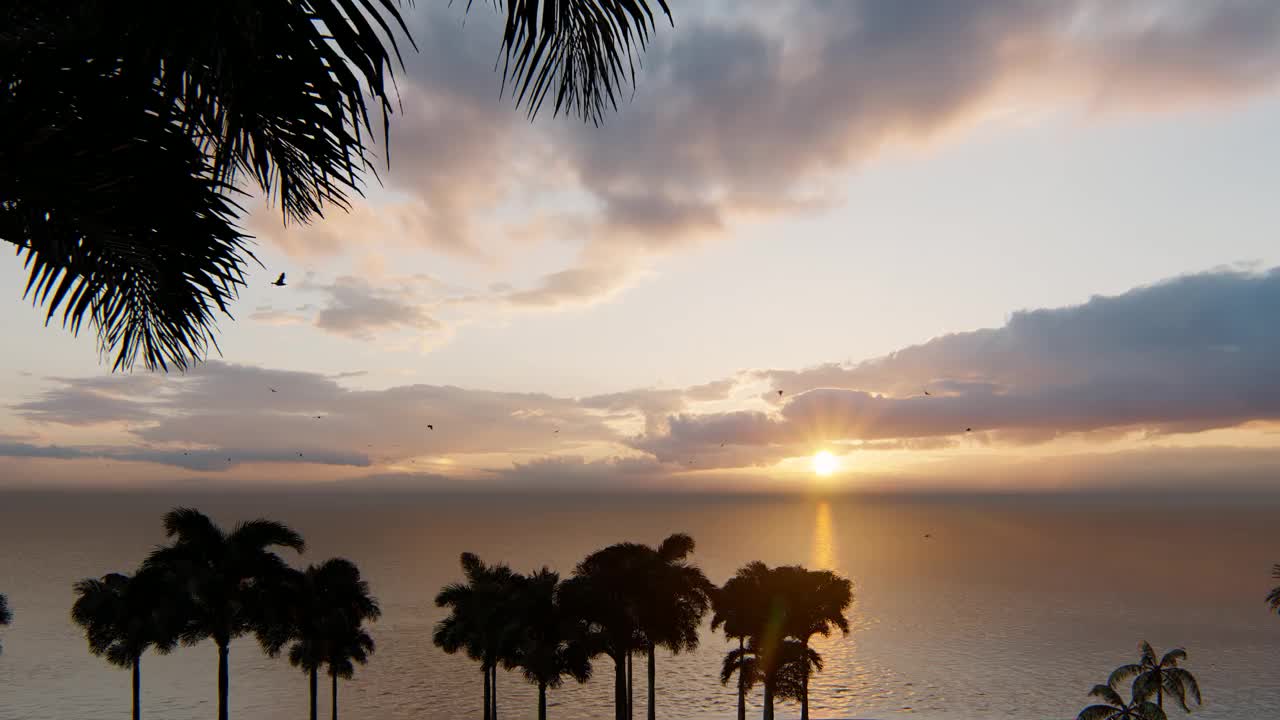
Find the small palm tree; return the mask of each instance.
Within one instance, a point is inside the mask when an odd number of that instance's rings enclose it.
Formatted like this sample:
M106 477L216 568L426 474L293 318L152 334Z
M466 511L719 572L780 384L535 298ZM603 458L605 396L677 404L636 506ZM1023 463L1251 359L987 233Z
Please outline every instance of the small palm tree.
M345 627L345 632L341 631L331 636L328 651L325 658L331 680L331 720L338 720L338 678L349 679L353 677L356 664L366 664L376 648L375 643L371 636L357 624L349 623Z
M638 602L648 592L645 586L654 565L654 551L646 546L633 543L618 543L592 553L577 564L573 576L564 582L560 594L567 611L587 623L591 636L591 647L597 652L608 656L614 661L614 720L630 720L630 704L629 659L632 653L645 649L645 637L640 628Z
M332 558L319 565L311 565L304 571L289 570L287 581L281 585L281 597L270 603L274 616L259 632L259 639L270 655L280 652L285 644L292 643L288 655L290 663L308 673L310 680L310 719L317 720L318 671L328 662L333 650L360 632L364 622L375 620L381 615L379 606L355 564L343 558Z
M526 680L538 687L538 720L547 720L547 690L561 687L567 677L582 683L590 679L592 671L586 633L582 623L565 612L557 597L560 575L545 568L530 576L521 578L515 601L516 605L512 643L503 663L510 669L520 669Z
M9 607L7 599L4 594L0 594L0 627L7 626L12 623L12 613Z
M744 658L755 656L746 649L746 640L758 633L764 625L762 583L769 571L763 563L753 562L742 568L712 595L713 609L711 628L715 630L722 627L727 638L739 640L738 655L731 661L738 673L737 704L737 720L745 720L745 695L754 685L757 679L756 670L741 672L746 667ZM730 672L721 675L725 683L734 674ZM727 656L726 669L731 662Z
M1146 700L1154 697L1159 708L1163 711L1163 703L1166 693L1176 700L1184 712L1189 712L1188 699L1193 700L1197 705L1201 704L1201 694L1195 677L1187 670L1178 666L1179 662L1187 660L1185 649L1175 648L1159 658L1149 642L1143 641L1140 645L1140 659L1138 663L1124 665L1113 671L1108 683L1114 687L1130 678L1134 679L1133 687L1136 699Z
M518 577L507 565L486 565L473 553L462 553L461 564L467 582L447 584L434 599L438 607L450 609L450 614L436 625L433 636L433 643L449 654L465 651L468 657L480 663L484 678L484 720L496 720L496 671L510 645L512 628L512 596Z
M171 597L160 584L155 572L143 572L133 576L115 573L106 575L99 579L87 579L77 582L74 587L77 598L71 610L72 620L85 631L90 651L95 655L105 657L110 664L132 670L132 718L140 719L140 658L149 647L164 655L176 646L180 630Z
M815 635L829 636L834 629L838 629L844 634L848 634L849 624L845 614L853 599L851 581L828 570L811 571L796 567L777 568L785 578L784 583L792 600L788 605L786 634L796 639L808 650L810 640ZM821 670L821 661L815 664L805 663L801 665L800 686L797 699L801 705L801 720L809 720L808 695L810 670Z
M1102 701L1086 707L1077 715L1077 720L1167 720L1165 713L1155 704L1147 700L1126 701L1115 688L1107 684L1100 684L1095 686L1088 695Z
M656 647L662 646L674 654L698 648L698 629L711 607L710 596L714 588L700 569L687 562L695 547L693 537L679 532L666 538L652 554L652 563L642 579L641 593L636 602L638 629L644 637L644 651L647 656L648 720L656 720Z
M218 647L218 720L228 720L229 648L230 641L252 631L265 635L276 622L280 588L288 579L289 567L271 548L278 547L290 548L300 553L306 548L300 534L278 522L262 519L243 522L229 534L197 510L179 507L164 516L166 536L174 540L173 545L154 550L144 563L144 571L160 573L169 585L183 588L184 612L181 640L189 646L210 638Z

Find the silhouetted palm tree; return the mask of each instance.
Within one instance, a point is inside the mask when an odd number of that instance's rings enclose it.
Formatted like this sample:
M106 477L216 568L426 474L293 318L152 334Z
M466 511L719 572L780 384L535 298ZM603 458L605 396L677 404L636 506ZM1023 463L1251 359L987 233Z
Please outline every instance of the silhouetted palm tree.
M12 613L8 604L7 598L4 594L0 594L0 627L9 626L12 622ZM0 646L0 650L2 650L2 646Z
M615 720L628 720L630 693L627 668L630 655L645 648L645 639L639 625L638 600L646 595L644 585L654 566L654 550L643 545L632 543L619 543L590 554L576 566L573 576L563 582L560 595L566 611L587 622L593 650L608 656L614 661L614 692Z
M172 598L161 584L156 572L144 572L131 576L113 573L98 579L87 579L77 582L74 587L77 598L71 610L72 621L84 629L91 653L107 658L108 663L132 670L132 717L137 720L141 717L140 702L140 660L146 649L153 648L164 655L176 646L181 629Z
M331 720L338 720L338 678L349 679L353 677L355 664L366 664L369 656L373 654L376 648L375 643L371 636L357 624L351 623L345 626L345 632L340 631L331 637L327 654L325 660L331 680Z
M9 0L0 6L0 66L6 69L0 102L0 239L16 245L30 272L29 296L75 332L87 320L118 368L128 368L140 357L148 368L186 367L216 345L215 322L244 285L244 267L254 258L240 229L239 188L255 186L293 222L308 222L329 206L346 209L372 164L373 114L381 110L384 141L394 102L388 89L401 56L396 37L409 37L397 0L225 0L201 3L195 12L157 10L155 4L92 0L64 3L42 0ZM555 108L597 122L630 80L633 54L642 51L656 25L649 0L559 0L537 3L501 0L507 11L500 52L512 95L534 115L550 94ZM653 0L670 17L665 0Z
M310 681L310 720L317 719L318 672L343 644L360 633L363 623L380 618L380 608L354 563L343 558L332 558L319 565L311 565L304 571L289 571L287 581L281 584L281 597L271 603L273 615L259 632L259 637L269 654L274 655L290 643L288 662L308 673Z
M435 597L436 606L450 608L450 615L436 625L433 636L434 643L450 654L465 651L469 658L479 662L484 676L484 720L496 720L496 671L511 643L512 629L513 592L517 583L517 575L506 565L486 565L474 554L462 553L461 562L466 582L447 585Z
M227 720L229 643L235 638L250 632L264 632L278 616L277 603L289 570L284 561L272 551L273 547L291 548L300 553L306 548L301 535L279 522L261 519L241 523L229 534L204 515L192 508L176 508L164 516L165 535L175 541L173 545L156 549L146 560L143 570L163 573L171 583L182 588L185 599L182 638L184 644L192 645L209 638L218 646L218 720Z
M698 645L698 630L711 605L710 593L715 589L699 568L687 562L695 547L694 539L686 534L673 534L664 540L652 554L652 564L644 574L636 604L638 630L644 637L644 651L647 656L648 720L655 720L656 714L656 647L661 646L676 654L686 650L695 650Z
M516 594L511 642L503 664L509 669L520 669L526 680L538 687L538 719L547 720L546 690L559 688L567 677L582 683L590 678L592 670L586 630L582 622L566 613L557 599L559 574L544 568L530 576L520 578Z
M786 634L798 640L808 650L810 639L815 635L829 636L833 629L838 629L844 634L848 633L849 625L845 613L853 599L851 581L828 570L812 571L794 567L777 568L777 572L784 574L784 584L788 590L788 596L795 599L788 604ZM808 703L808 683L811 669L822 670L820 661L815 664L801 664L800 691L797 699L801 704L801 720L809 720Z
M735 670L745 667L741 658L754 657L753 653L746 653L746 640L759 632L764 625L764 604L761 599L763 592L762 583L768 572L767 566L759 562L753 562L742 568L712 595L713 609L711 628L715 630L722 627L727 638L738 640L740 653L733 662ZM737 720L745 720L745 695L758 678L752 674L754 671L738 673ZM724 682L733 675L729 672L721 675ZM729 662L726 658L726 669Z
M1178 667L1178 662L1185 661L1187 654L1183 648L1175 648L1159 658L1149 642L1143 641L1140 645L1140 659L1138 663L1124 665L1114 670L1108 682L1114 687L1130 678L1134 678L1133 689L1135 700L1147 700L1155 696L1157 706L1163 711L1163 701L1166 694L1174 698L1185 712L1191 712L1187 702L1190 697L1198 706L1201 702L1200 690L1194 676L1184 668Z
M1094 685L1089 695L1102 701L1101 703L1088 706L1078 714L1077 720L1167 720L1165 713L1155 704L1148 701L1136 700L1132 702L1125 701L1118 691L1109 684Z

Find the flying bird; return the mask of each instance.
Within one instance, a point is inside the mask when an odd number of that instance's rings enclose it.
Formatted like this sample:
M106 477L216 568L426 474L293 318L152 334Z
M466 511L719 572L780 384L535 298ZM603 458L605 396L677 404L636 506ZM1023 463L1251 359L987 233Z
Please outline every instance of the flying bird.
M923 535L925 539L929 539L933 536L929 533L927 533Z
M783 396L784 392L783 390L778 390L776 391L778 396L781 397Z
M274 282L270 283L275 286L280 287L286 286L286 280L285 282L286 275L283 271Z
M428 430L434 430L434 425L432 424L428 424L427 427Z
M931 396L931 394L927 389L923 391L923 392L925 396Z
M553 430L553 434L557 434L561 431L557 428Z
M314 416L314 419L322 419L322 416Z
M269 388L269 390L271 393L275 393L278 391L274 388Z
M299 457L303 457L303 453L299 452L298 455Z
M964 431L968 432L972 432L972 428L970 427L969 427Z

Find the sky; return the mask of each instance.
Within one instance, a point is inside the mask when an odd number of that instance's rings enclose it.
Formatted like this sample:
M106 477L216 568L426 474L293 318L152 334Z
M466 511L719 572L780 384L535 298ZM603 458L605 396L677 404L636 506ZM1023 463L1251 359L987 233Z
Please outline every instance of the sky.
M360 488L775 489L822 492L849 489L1271 488L1280 465L1280 248L1275 241L1280 183L1280 5L1268 0L1008 0L797 2L673 0L674 27L661 25L637 72L637 85L601 127L545 113L532 123L504 96L495 70L501 19L482 6L419 1L407 16L420 52L406 56L390 140L390 167L348 214L335 210L308 226L282 225L279 210L256 200L245 222L260 260L219 336L222 353L184 374L112 373L88 334L75 339L21 299L26 276L18 260L0 263L0 294L12 304L0 319L0 487L268 486L306 484ZM836 472L820 477L811 460L821 451L835 456ZM283 270L288 287L269 285Z

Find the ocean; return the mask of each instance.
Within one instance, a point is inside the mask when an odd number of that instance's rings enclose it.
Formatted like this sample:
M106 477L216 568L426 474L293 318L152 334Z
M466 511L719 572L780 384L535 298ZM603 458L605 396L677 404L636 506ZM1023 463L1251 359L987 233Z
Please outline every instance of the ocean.
M1090 496L814 497L801 498L619 495L463 495L317 491L208 494L153 491L133 493L0 493L0 592L8 594L15 624L0 631L0 719L65 720L129 717L129 674L92 656L68 615L76 579L133 569L154 545L164 542L160 517L171 505L192 504L226 524L263 515L286 522L306 536L309 548L294 564L345 556L361 566L385 612L372 629L378 652L340 689L341 717L353 720L440 720L481 715L482 675L465 657L446 655L431 644L432 625L443 616L432 600L441 585L459 578L458 555L465 550L527 572L547 565L566 576L585 553L622 540L656 544L672 532L688 532L698 541L694 559L717 584L750 560L835 569L856 584L850 634L817 641L827 667L811 684L811 717L940 720L1069 719L1089 702L1086 692L1119 664L1136 660L1138 642L1185 647L1206 701L1192 716L1206 720L1254 720L1280 716L1280 621L1264 604L1272 564L1280 561L1280 503L1275 500ZM142 661L143 716L169 720L207 719L216 713L216 652L208 643L164 656L149 654ZM698 651L658 658L658 717L687 719L734 717L735 691L717 680L727 641L706 629ZM307 716L307 678L284 660L266 658L250 637L234 642L231 653L231 716L243 720ZM551 691L549 717L562 720L611 717L611 665L602 657L591 682ZM515 673L500 672L498 690L500 718L535 718L537 693ZM643 661L637 661L636 717L644 713ZM798 706L783 703L778 718L798 717ZM757 691L748 716L760 716Z

